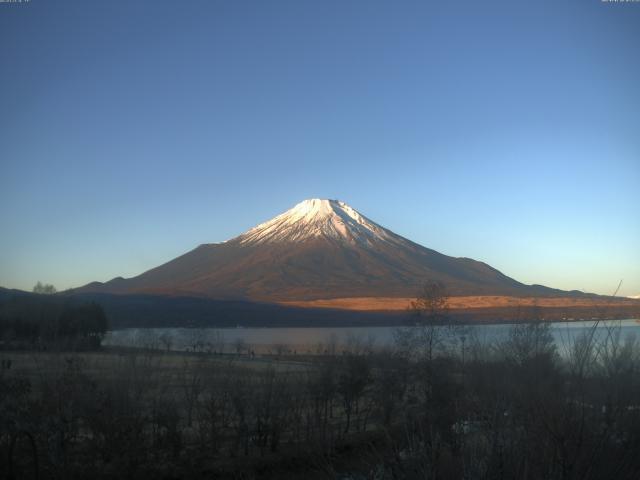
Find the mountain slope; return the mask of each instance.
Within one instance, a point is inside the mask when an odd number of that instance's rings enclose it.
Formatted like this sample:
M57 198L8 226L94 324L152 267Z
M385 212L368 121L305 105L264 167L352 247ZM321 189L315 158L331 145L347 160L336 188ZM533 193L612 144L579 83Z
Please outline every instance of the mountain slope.
M264 301L305 300L352 297L411 297L426 279L442 281L453 295L555 295L568 293L537 286L528 286L508 277L487 264L470 259L449 257L410 241L375 223L341 201L313 199L301 202L286 212L226 242L202 245L176 259L129 279L117 278L104 284L95 282L78 290L86 292L123 293L149 293L175 295L192 295L224 299L246 299Z

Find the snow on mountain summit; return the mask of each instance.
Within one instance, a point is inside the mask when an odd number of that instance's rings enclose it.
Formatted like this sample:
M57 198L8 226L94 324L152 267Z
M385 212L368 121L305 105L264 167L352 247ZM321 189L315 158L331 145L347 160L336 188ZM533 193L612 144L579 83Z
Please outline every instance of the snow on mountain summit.
M277 242L297 242L317 238L322 238L345 241L353 243L369 244L376 240L389 241L394 241L396 236L392 233L370 220L342 201L323 199L308 199L299 203L289 210L253 228L235 239L242 244L257 244Z
M383 228L340 200L310 199L226 242L203 244L184 254L132 278L85 286L84 291L120 294L176 295L265 302L365 297L413 297L427 277L442 282L453 295L501 295L536 296L559 293L540 286L526 286L483 263L467 258L454 258L424 247Z

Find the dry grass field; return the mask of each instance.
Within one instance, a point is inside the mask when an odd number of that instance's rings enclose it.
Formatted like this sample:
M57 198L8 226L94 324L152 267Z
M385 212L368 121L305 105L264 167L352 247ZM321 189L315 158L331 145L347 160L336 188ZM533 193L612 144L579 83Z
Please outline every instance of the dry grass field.
M296 478L326 480L351 478L408 479L518 478L575 480L580 478L637 480L640 437L639 385L640 357L637 341L615 334L586 338L574 345L575 356L559 357L547 323L515 325L501 343L490 346L462 340L453 329L446 340L430 327L415 330L398 342L396 353L352 350L300 359L287 356L220 355L136 349L105 349L94 352L0 350L0 413L0 478L189 479L217 478L223 480ZM563 475L566 464L576 473Z
M543 308L606 308L611 306L640 307L640 300L621 298L614 299L608 298L535 297L487 296L457 296L449 298L448 304L450 309L455 310L481 309L488 308L512 308L537 306ZM376 297L352 297L350 298L342 298L302 301L281 302L285 305L313 308L325 308L364 311L395 311L406 310L414 299L410 298Z

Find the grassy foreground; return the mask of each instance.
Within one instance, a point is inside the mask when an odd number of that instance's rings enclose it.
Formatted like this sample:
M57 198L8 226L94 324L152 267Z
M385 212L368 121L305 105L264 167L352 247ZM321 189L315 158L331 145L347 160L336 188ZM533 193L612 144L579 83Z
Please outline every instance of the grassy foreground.
M354 345L340 355L280 356L223 355L116 349L93 352L0 352L3 367L0 371L0 474L6 478L215 478L231 479L274 478L332 479L337 478L419 478L638 479L640 467L640 349L634 338L624 338L613 328L604 335L583 335L560 356L545 324L516 325L507 339L496 345L480 344L462 330L421 328L399 333L395 350L375 353L365 345Z

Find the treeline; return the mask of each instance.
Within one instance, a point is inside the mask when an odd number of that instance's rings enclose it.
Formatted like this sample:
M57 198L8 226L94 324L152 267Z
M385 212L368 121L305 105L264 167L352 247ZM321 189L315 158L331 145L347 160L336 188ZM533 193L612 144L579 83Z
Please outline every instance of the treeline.
M138 328L193 328L216 327L220 328L241 326L248 327L276 327L331 326L336 327L355 326L398 325L405 321L406 312L365 312L293 307L273 304L236 300L222 300L194 297L180 297L143 294L137 295L97 294L85 293L65 293L64 295L79 301L94 301L102 305L109 318L111 329Z
M241 326L246 327L350 327L390 326L409 325L414 323L404 310L383 312L346 310L323 308L307 308L234 300L218 300L205 298L152 295L128 295L64 292L63 295L76 301L89 302L93 301L101 305L107 314L112 329L137 328L197 328L214 327L221 328ZM590 319L594 317L614 319L640 318L640 303L628 304L621 301L613 301L604 311L595 311L593 307L538 307L539 313L548 321L561 321L568 318L581 319ZM527 310L519 307L493 307L450 311L448 316L462 323L508 323L534 319Z
M107 318L101 306L93 302L82 302L50 295L23 294L10 296L0 300L0 344L2 348L45 348L52 345L67 349L97 349L109 326Z
M4 474L18 478L147 478L250 478L501 479L638 479L640 474L640 351L636 338L624 337L617 326L595 328L567 344L555 344L546 323L515 325L507 338L489 346L463 327L436 328L429 324L398 331L395 349L377 352L366 342L352 342L344 352L307 357L279 355L279 359L241 355L231 359L206 354L164 353L160 350L124 354L46 355L32 376L16 367L0 375L0 411L4 412L0 435L0 455L6 460Z

